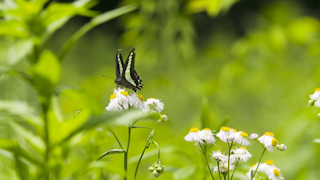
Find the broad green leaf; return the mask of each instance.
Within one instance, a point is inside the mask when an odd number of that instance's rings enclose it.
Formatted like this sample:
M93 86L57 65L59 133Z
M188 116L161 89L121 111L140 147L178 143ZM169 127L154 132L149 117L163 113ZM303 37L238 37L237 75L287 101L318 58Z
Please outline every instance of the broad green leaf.
M37 112L31 107L26 103L21 101L6 101L0 100L0 111L3 111L9 113L9 115L12 115L19 116L24 119L31 125L40 132L40 130L43 126L43 122L41 118Z
M44 51L40 56L40 57L39 61L35 64L33 74L34 78L34 82L33 82L37 89L40 95L43 99L40 99L43 101L51 96L52 90L56 85L60 79L61 69L61 65L59 61L55 55L50 51Z
M107 151L100 156L97 160L98 161L104 157L108 155L114 154L118 154L126 152L125 151L125 149L114 149Z
M75 33L69 38L63 46L61 50L58 58L62 60L64 57L70 50L78 39L79 39L87 32L97 26L103 23L108 21L125 14L135 10L138 7L135 5L126 5L128 6L121 7L117 9L109 11L97 16L94 18L88 23L83 26Z
M33 49L33 39L29 39L27 40L21 40L15 43L10 49L8 55L8 61L9 65L13 65L17 63L22 59L26 57Z
M12 37L16 38L27 39L29 37L28 33L26 29L27 29L25 25L22 21L14 20L8 20L10 21L6 21L0 22L0 36L6 35Z

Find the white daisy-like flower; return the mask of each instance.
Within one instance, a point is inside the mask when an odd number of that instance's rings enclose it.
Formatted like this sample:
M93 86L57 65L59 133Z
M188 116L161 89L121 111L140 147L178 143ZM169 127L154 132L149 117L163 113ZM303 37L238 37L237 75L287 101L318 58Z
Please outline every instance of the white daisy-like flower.
M228 156L224 155L224 153L222 154L220 150L219 150L215 152L214 150L211 156L212 159L216 159L218 161L227 161L228 160Z
M314 94L312 94L309 96L311 100L313 100L318 101L316 100L320 99L320 88L316 88Z
M250 154L246 147L243 147L243 146L239 148L234 149L236 150L231 150L232 153L230 158L234 159L234 161L244 162L248 162L248 161L252 156L251 152Z
M251 165L248 172L246 173L247 177L251 179L251 177L255 172L257 168L257 163L252 165ZM257 171L257 172L261 169L260 165Z
M110 96L110 101L107 107L106 108L107 111L117 111L127 109L129 108L129 103L128 98L125 97L129 94L125 95L124 95L126 91L121 91L121 94L120 92L114 93Z
M236 134L235 138L234 142L235 142L242 145L242 146L246 146L250 145L250 142L248 140L248 134L246 132L240 131L237 133Z
M278 144L278 141L274 138L274 134L269 132L265 132L265 134L259 138L258 139L259 142L264 145L267 150L272 153L273 153L273 152Z
M219 164L219 169L218 166L215 166L213 172L218 172L219 170L221 174L222 173L228 172L228 160L224 160L226 161L220 161ZM229 171L234 170L235 167L236 166L232 164L232 161L229 165Z
M196 144L200 142L201 140L201 139L199 135L199 129L195 127L192 127L189 132L184 138L187 142L196 142Z
M264 172L268 177L268 179L273 180L278 180L285 179L281 176L280 171L280 169L275 166L273 161L271 160L266 160L266 162L261 164L261 168L259 168L260 172Z
M236 135L238 132L236 129L230 128L229 133L230 131L228 138L229 142L235 141L235 139L237 135Z
M230 133L230 128L228 127L221 127L219 133L216 134L217 137L224 142L227 143L229 139L228 140Z
M144 98L142 94L138 94L134 93L135 94L128 95L128 98L130 106L135 108L138 109L142 110L145 109L145 105L146 106L143 100Z
M149 112L154 113L158 112L160 113L164 108L164 104L159 100L161 99L150 98L149 97L145 103L145 108L142 110L145 112Z
M202 141L202 143L205 142L208 144L214 144L216 140L214 137L212 132L211 129L207 128L205 128L199 132L199 135Z

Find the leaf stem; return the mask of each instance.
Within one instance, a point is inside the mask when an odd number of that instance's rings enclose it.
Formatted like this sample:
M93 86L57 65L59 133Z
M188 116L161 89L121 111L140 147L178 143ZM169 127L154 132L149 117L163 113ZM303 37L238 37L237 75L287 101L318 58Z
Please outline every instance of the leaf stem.
M212 172L209 164L206 151L207 147L206 145L208 144L205 143L203 148L201 145L202 144L199 144L205 156L207 167L213 180L215 180Z
M114 132L110 127L107 127L108 131L110 131L112 134L116 139L118 143L122 150L123 148L123 147L120 141Z
M235 167L235 168L232 174L231 179L232 180L233 177L237 167L238 163L238 162L237 160Z
M127 148L124 154L124 180L127 180L127 172L128 168L127 167L128 157L128 153L130 144L131 130L131 126L129 123L128 128L128 135Z

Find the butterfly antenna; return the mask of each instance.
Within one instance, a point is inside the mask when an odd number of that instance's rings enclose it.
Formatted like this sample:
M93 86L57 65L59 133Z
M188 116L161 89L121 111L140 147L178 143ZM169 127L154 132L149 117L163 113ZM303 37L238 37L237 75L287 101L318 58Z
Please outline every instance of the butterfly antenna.
M107 78L110 78L115 80L115 78L103 75L100 75Z

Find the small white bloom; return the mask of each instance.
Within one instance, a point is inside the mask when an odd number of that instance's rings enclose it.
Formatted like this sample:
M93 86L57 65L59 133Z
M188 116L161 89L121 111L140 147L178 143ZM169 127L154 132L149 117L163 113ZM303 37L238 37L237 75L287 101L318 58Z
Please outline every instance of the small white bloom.
M187 142L196 142L196 144L200 142L201 140L201 139L199 135L199 129L195 127L192 127L189 132L184 138Z
M114 92L116 91L118 92L114 93L110 96L110 101L107 107L106 108L107 111L117 111L127 109L129 108L129 101L127 97L125 97L129 94L125 91L118 91L115 88Z
M142 110L145 112L149 112L154 113L158 112L160 113L164 108L164 104L159 100L161 99L150 98L149 97L145 103L145 108Z
M320 139L314 139L314 141L312 142L319 143L320 143Z
M236 150L232 150L230 151L234 154L231 154L231 159L232 157L235 161L244 162L248 162L248 161L252 156L252 154L248 152L249 151L245 148L247 147L241 147L239 148L234 149Z
M264 145L267 150L272 153L273 153L274 150L278 144L278 141L274 138L274 134L269 132L265 132L265 134L259 138L258 139L259 142Z
M213 134L211 130L212 129L206 128L205 128L199 132L199 135L202 141L201 143L206 142L208 144L214 144L216 140L213 136Z
M314 94L313 94L309 96L311 100L315 100L316 102L319 98L320 94L320 88L316 88Z
M241 146L246 146L250 145L250 142L248 140L248 134L246 132L240 131L237 133L236 132L235 140L233 140L237 143L243 145Z
M219 133L216 134L217 137L224 142L227 143L229 139L228 138L230 134L230 128L228 127L221 127Z
M257 163L252 165L251 165L248 172L246 173L247 177L251 179L251 177L255 172L257 168ZM257 169L257 172L261 169L259 165L258 171Z
M261 164L260 167L261 165L260 172L264 172L268 177L268 179L273 180L278 180L285 179L281 176L280 171L280 169L275 166L273 161L271 160L266 160L266 162Z
M220 150L216 151L217 152L213 151L213 154L211 156L211 158L213 158L217 160L218 161L227 161L228 159L228 157L226 155L222 154Z
M218 166L215 166L213 172L217 172L220 171L222 173L228 172L228 160L224 161L220 161L219 164L219 169ZM231 163L229 165L229 171L234 170L235 166L235 164L234 166L230 160Z
M142 110L146 108L145 106L146 106L143 100L144 99L143 95L134 93L134 94L129 95L128 98L130 106L135 108L138 109Z
M313 106L316 101L317 100L309 100L308 102L308 106Z
M319 107L320 107L320 97L318 100L314 102L314 106Z
M254 133L253 132L250 136L250 139L254 140L258 138L260 136L258 134Z

